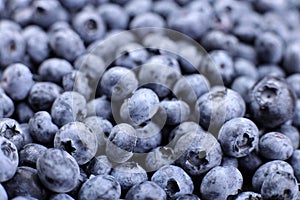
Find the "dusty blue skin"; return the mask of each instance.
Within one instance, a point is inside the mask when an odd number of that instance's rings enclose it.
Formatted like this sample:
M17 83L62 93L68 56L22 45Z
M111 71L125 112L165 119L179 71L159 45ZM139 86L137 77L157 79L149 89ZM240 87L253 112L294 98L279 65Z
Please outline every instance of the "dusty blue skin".
M291 125L285 124L282 125L275 131L281 133L288 137L291 141L294 149L297 149L299 147L299 143L300 139L299 136L299 132L297 128Z
M2 185L0 183L0 198L4 200L8 200L8 197L6 192Z
M121 194L121 187L120 185L113 176L107 175L97 175L99 176L92 177L85 182L82 186L79 192L78 197L79 200L95 200L99 199L108 200L117 200L120 198ZM107 191L105 192L102 191Z
M296 180L300 180L300 163L298 162L300 157L300 150L295 150L292 155L288 162L290 163L290 164L293 168L295 176L298 179Z
M258 200L262 200L261 194L253 192L249 192L251 191L247 192L243 192L236 196L235 199L236 200L241 200L250 199L250 200L254 199Z
M184 170L179 167L172 165L165 165L156 171L150 180L154 182L162 188L163 188L169 198L174 199L183 194L188 194L193 192L194 188L193 182L189 176Z
M223 156L221 164L221 166L227 167L225 166L231 166L237 168L238 168L238 159L233 157Z
M19 161L21 166L27 166L31 167L36 168L36 164L37 160L47 149L45 146L38 144L34 143L30 143L26 145L25 145L19 153Z
M182 195L175 199L178 200L199 200L201 199L197 196L193 194L184 194L186 195Z
M57 194L52 196L51 196L49 200L74 200L74 198L73 198L67 194Z
M165 22L163 18L159 15L154 13L145 13L138 15L133 18L129 25L129 28L132 29L148 27L154 27L161 28L165 27Z
M169 125L176 125L188 120L191 116L190 113L190 109L188 105L188 104L183 101L179 100L164 100L160 102L160 107L164 110L161 112L165 112L166 116L166 124Z
M18 104L17 103L15 112L17 120L21 123L28 123L29 119L34 116L34 111L32 109L28 104L29 103L23 102L22 102Z
M77 10L83 8L88 2L88 0L80 0L76 1L68 0L60 0L61 4L66 8L70 10Z
M15 111L15 107L14 103L11 98L7 96L4 92L0 92L0 101L2 105L3 111L3 117L11 117L11 116L14 112Z
M126 162L117 166L112 169L111 174L119 183L121 185L121 189L125 191L129 190L132 186L136 185L148 180L148 177L146 172L138 163L132 162Z
M239 161L239 167L244 171L248 172L252 174L263 164L262 158L253 151L251 153L244 157L238 159Z
M264 65L259 65L257 68L258 76L258 80L259 80L265 77L265 76L274 75L272 76L282 77L282 78L286 76L286 72L279 66L275 64L262 64Z
M106 175L110 174L112 167L112 163L108 160L107 156L103 155L101 155L94 158L89 162L87 166L86 171L89 175Z
M255 80L257 80L258 76L258 73L255 65L251 62L247 60L242 58L239 58L234 61L234 68L236 76L246 76L251 78Z
M36 112L34 116L29 121L29 127L32 138L37 141L43 143L51 143L53 140L55 135L58 130L58 128L52 121L52 119L49 113L45 111L38 111L40 112Z
M296 94L299 99L300 95L300 73L297 73L293 74L287 77L286 80L288 84L292 87Z
M250 103L250 92L253 86L255 85L256 81L250 77L244 76L238 76L233 82L231 86L231 89L239 93L243 98L246 103Z
M80 173L78 164L74 158L69 154L65 151L57 149L47 149L43 155L43 156L39 157L36 164L37 168L37 172L40 179L44 186L48 189L55 192L62 193L70 191L76 187L79 180Z
M155 148L149 152L147 154L145 158L145 169L149 172L153 172L157 170L165 165L172 164L175 160L174 155L174 151L171 147L167 147L165 146L163 147L159 147Z
M1 166L0 171L0 182L4 182L12 178L14 175L16 173L19 162L19 158L17 149L15 145L10 141L4 137L0 136L0 149L1 149L0 153L1 163L0 161Z
M104 119L109 119L112 117L112 113L111 104L109 100L108 100L106 96L101 96L101 97L94 99L93 99L87 103L87 110L88 116L92 116L95 115Z
M27 196L16 196L18 197L15 197L11 200L36 200L38 199L33 197Z
M149 181L145 181L145 182L138 184L137 184L130 189L127 193L125 199L128 200L134 200L147 199L147 198L151 199L162 200L166 200L167 198L167 196L164 190L156 184L153 182Z
M241 188L243 183L243 179L242 175L237 168L231 167L220 167L218 166L209 171L204 177L201 184L200 189L202 194L202 198L205 200L215 199L216 200L220 200L225 199L230 195L234 195L238 193L238 190L242 189Z
M124 7L125 11L129 14L130 17L134 17L135 16L146 12L151 10L152 6L152 1L148 0L142 1L137 0L133 0L129 1L125 0L126 1L124 2L128 2ZM114 0L117 1L124 1L124 0Z
M2 136L6 138L12 142L16 147L19 151L25 144L25 136L22 129L21 128L19 123L15 120L11 118L3 118L1 119L0 120L0 136Z
M299 73L300 71L299 62L300 64L300 55L299 51L300 47L299 46L299 42L294 42L296 43L291 43L288 45L286 50L284 54L284 62L283 66L286 71L290 73L294 72L295 73Z

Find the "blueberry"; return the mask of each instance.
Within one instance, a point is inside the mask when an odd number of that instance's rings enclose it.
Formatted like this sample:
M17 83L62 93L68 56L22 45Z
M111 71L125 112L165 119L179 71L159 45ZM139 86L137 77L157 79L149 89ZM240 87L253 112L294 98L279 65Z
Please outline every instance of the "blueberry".
M60 194L56 194L52 196L51 196L49 200L74 200L74 198L73 198L67 194L62 193Z
M291 73L299 73L300 71L300 52L299 54L300 43L296 41L297 42L293 42L287 46L286 50L284 54L284 58L283 67L286 71L286 72Z
M150 172L156 171L157 170L162 167L166 165L172 164L175 160L174 155L175 155L174 151L171 147L165 146L162 146L155 148L149 152L147 154L145 158L145 169Z
M208 129L213 133L217 133L224 122L237 117L243 117L245 113L245 103L241 96L236 92L230 89L225 88L221 87L213 87L210 92L206 93L199 98L196 103L195 109L199 114L200 124L203 128Z
M238 159L234 157L224 156L223 156L221 164L221 166L226 167L228 166L229 168L230 166L233 167L238 168Z
M63 76L71 72L73 68L71 64L67 61L63 59L55 58L51 58L42 62L38 69L38 73L44 81L49 81L59 84L63 81L62 80Z
M99 155L101 156L94 157L88 164L86 169L87 173L91 175L91 174L96 176L99 175L106 175L110 174L112 167L112 163L108 160L107 156L103 155Z
M295 92L298 98L300 97L300 73L297 73L293 74L287 77L286 80L287 82L292 88Z
M79 167L74 158L69 154L65 151L57 149L47 149L43 155L39 157L36 164L37 168L37 171L39 178L45 187L52 191L57 192L63 193L64 192L68 192L75 188L79 179L80 174Z
M5 19L4 19L0 21L0 27L1 31L4 30L8 30L20 32L22 29L19 24L18 24L15 22L11 20Z
M50 26L48 31L49 35L50 35L58 31L63 30L70 29L70 24L68 22L64 21L58 21L56 22Z
M29 196L38 199L47 199L49 193L43 186L40 180L36 169L30 167L22 166L18 167L17 171L13 178L3 184L3 185L7 192L9 198L12 198L18 196Z
M291 140L286 136L280 133L276 132L271 132L263 135L260 139L259 144L260 154L264 157L268 159L277 160L285 160L289 158L292 155L293 151L293 146Z
M284 199L291 200L297 198L298 194L298 186L296 178L294 177L292 173L290 173L282 171L278 171L278 172L270 174L267 176L262 185L261 192L262 198L266 200L280 199ZM280 184L277 183L282 183Z
M174 55L170 54L172 55L157 55L151 56L147 62L145 63L150 64L162 65L170 67L173 69L174 69L180 73L181 72L180 65L178 62L178 61L175 57L174 59Z
M1 136L0 137L0 149L1 147L0 155L1 159L0 178L0 182L2 182L7 181L13 177L17 170L17 169L19 162L19 158L16 146L10 141L7 139Z
M39 144L33 143L28 143L30 144L26 144L19 152L19 162L20 166L27 166L31 167L36 168L36 164L37 160L40 156L44 154L44 152L48 149L44 146Z
M106 145L106 154L110 160L114 162L121 163L125 162L130 159L133 155L133 151L135 146L136 146L137 138L136 131L131 125L123 123L122 123L113 127L110 133L108 133L108 137Z
M4 28L2 30L1 28L0 45L0 66L5 68L6 66L16 62L21 62L25 54L26 46L25 41L21 34L17 31L15 30L11 30Z
M145 181L145 182L138 184L137 184L130 189L127 193L125 199L128 200L134 200L149 199L162 200L166 200L167 198L165 191L155 183L150 181Z
M261 65L257 67L258 75L259 76L258 79L262 79L265 78L265 77L270 75L278 77L285 77L285 73L283 69L280 66L272 64L263 64L265 65Z
M17 148L19 151L25 144L25 136L21 128L19 123L15 120L11 118L3 118L1 119L0 120L0 136L4 137L12 142Z
M25 8L20 8L13 12L11 18L19 24L24 27L25 26L29 25L32 21L32 19L33 11L34 11L32 7L23 7Z
M108 200L117 200L120 198L121 194L121 189L120 185L113 176L107 175L99 175L90 178L83 184L79 192L78 197L79 200L95 200L99 199ZM105 192L102 191L107 191Z
M283 125L279 127L276 131L277 132L282 133L282 134L287 136L291 141L294 148L295 149L297 149L299 145L300 138L299 137L299 132L297 128L291 125L285 124L283 124Z
M66 151L75 158L75 159L78 163L78 164L82 165L86 163L92 159L96 154L98 146L96 134L86 125L84 123L78 122L72 122L65 125L59 129L59 130L56 134L54 140L54 147L57 148L62 149Z
M243 58L253 63L257 63L257 55L255 50L253 46L243 43L239 43L239 44L236 51L236 56L241 57L239 58Z
M182 195L175 199L178 200L199 200L201 199L197 196L193 194L186 194Z
M193 183L191 179L185 171L179 167L172 165L167 165L165 166L160 168L155 172L151 178L151 181L155 183L161 187L165 191L169 199L174 199L184 194L189 194L193 192L194 188L194 187Z
M165 112L167 118L166 119L166 124L169 125L176 125L188 120L190 116L190 109L188 104L183 101L179 100L164 100L160 102L160 107L164 110L161 112Z
M148 180L147 174L145 170L137 163L133 162L125 162L113 168L111 172L111 175L115 177L116 181L118 181L120 185L122 190L126 191L130 189L133 186L141 183Z
M105 151L106 146L106 142L107 138L106 135L110 134L111 130L113 127L110 121L107 120L96 116L92 116L85 119L84 122L92 131L96 135L97 139L98 145L97 155L103 154Z
M242 157L238 159L239 163L239 167L241 170L250 174L253 174L263 163L262 159L253 151L251 153L244 157Z
M11 98L7 96L4 92L0 92L0 101L3 106L2 105L3 111L3 117L11 117L13 114L15 110L15 106L14 103Z
M87 116L96 116L100 117L104 119L111 119L112 115L112 112L111 103L107 98L106 96L102 96L95 99L93 99L87 103Z
M295 113L292 119L292 124L297 127L299 127L300 125L300 111L299 113L300 107L300 100L297 100L296 102L296 106Z
M18 196L16 197L15 197L11 200L38 200L36 198L29 196Z
M90 11L87 11L83 10L75 15L73 19L73 26L76 31L80 36L84 42L89 43L90 43L98 39L99 39L103 38L105 33L106 33L106 28L103 21L101 17L95 13Z
M129 28L132 29L143 28L147 27L164 28L165 26L165 22L162 17L157 14L150 12L146 12L148 13L143 13L138 15L133 18L129 25Z
M86 101L84 97L80 94L76 92L67 92L69 91L62 93L61 95L57 97L52 105L51 110L51 115L53 120L56 125L60 127L70 122L72 122L76 120L81 121L85 118L87 114L86 105Z
M106 26L110 29L120 29L122 30L127 28L129 19L128 13L120 6L116 4L112 4L108 3L100 6L99 5L98 12L106 24Z
M39 142L42 143L51 143L53 140L55 135L58 130L58 128L54 123L53 125L52 119L49 113L45 111L40 111L36 113L35 114L30 120L29 123L29 127L31 135L34 140Z
M256 81L256 80L251 78L247 76L240 76L236 78L235 78L231 86L231 89L239 93L243 98L245 102L249 104L250 102L250 92L253 86L255 85Z
M276 11L283 10L287 8L287 2L282 0L280 0L275 2L271 2L264 0L259 1L255 2L254 7L255 5L255 8L261 12Z
M17 104L16 103L16 108L15 113L16 117L20 123L27 123L34 114L34 112L29 105L25 102L21 102Z
M30 134L29 126L28 123L22 123L21 125L20 123L20 128L24 135L24 146L28 144L33 142L33 140Z
M255 80L257 80L258 76L258 73L255 65L251 62L245 59L241 58L237 58L234 62L234 67L235 75L238 76L247 76Z
M0 183L0 198L4 200L8 200L8 197L6 192L2 185Z
M104 73L101 79L100 85L101 91L103 94L107 95L107 97L113 100L120 100L125 98L126 97L137 88L138 84L138 80L136 78L134 73L128 69L121 67L117 66L110 69L105 72Z
M231 167L223 167L217 166L208 172L204 177L201 183L200 189L201 191L202 197L204 200L208 200L212 199L219 200L227 199L230 195L234 195L238 193L238 190L242 189L241 188L243 183L243 179L242 175L237 168Z
M153 1L153 6L152 8L153 12L154 12L160 15L165 18L167 18L172 14L179 10L180 7L175 3L177 2L171 1L155 1L154 3Z
M185 171L191 175L200 175L221 164L222 156L222 152L221 147L217 140L212 134L197 130L200 132L192 131L179 138L175 145L175 150L176 156L179 156L179 159L176 161Z
M293 153L290 159L289 160L290 165L293 167L294 172L295 176L298 179L296 180L300 180L300 163L298 162L300 158L300 150L296 149Z
M272 128L280 125L289 120L293 118L294 113L296 105L296 96L293 91L286 82L286 81L281 78L271 76L267 76L258 82L256 84L252 89L250 96L251 101L250 102L250 112L256 122L264 127Z
M11 99L17 101L24 100L27 96L28 95L30 90L34 83L32 74L28 68L28 67L22 64L12 64L5 69L2 76L2 80L1 84L6 93L10 96Z
M258 168L254 174L252 178L252 185L254 190L259 191L261 190L261 187L267 176L273 173L275 173L281 171L287 172L293 174L294 171L293 170L292 166L287 163L287 162L279 160L275 160L266 163Z
M138 1L140 0L130 0L125 4L124 8L125 10L129 15L131 17L133 17L140 14L146 13L146 12L151 10L152 6L152 1L150 0Z
M80 37L77 33L70 29L62 29L64 30L59 30L50 35L49 42L50 42L50 46L56 55L65 59L72 62L73 61L80 55L83 54L83 53L85 49L84 44Z
M244 192L242 192L235 197L235 200L262 200L261 194L259 194L254 192L248 191Z
M80 0L76 1L68 0L60 0L61 4L66 8L72 11L81 9L82 8L88 3L88 0Z

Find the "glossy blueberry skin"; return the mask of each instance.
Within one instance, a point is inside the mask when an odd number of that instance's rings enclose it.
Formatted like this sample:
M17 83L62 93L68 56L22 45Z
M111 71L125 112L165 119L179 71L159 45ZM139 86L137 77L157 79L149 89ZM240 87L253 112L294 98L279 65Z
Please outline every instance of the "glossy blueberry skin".
M28 123L28 121L29 121L32 116L33 118L34 112L30 106L25 102L20 102L20 103L16 105L16 109L15 112L17 120L21 123Z
M286 78L287 83L292 87L298 98L300 97L300 73L295 73L291 75Z
M7 67L3 72L1 85L4 90L12 100L18 101L23 100L26 98L29 93L30 90L34 83L32 74L30 71L27 66L17 63L19 64L13 64Z
M293 168L295 176L298 179L296 180L300 180L300 165L299 161L300 157L300 150L296 149L293 153L289 160L288 161Z
M252 178L252 185L254 190L257 191L261 191L261 187L267 176L273 173L275 173L279 171L282 171L287 172L293 174L294 171L293 170L292 166L287 163L287 162L279 160L273 160L275 161L271 161L264 164L257 169Z
M170 199L175 199L179 196L185 194L189 194L193 192L194 188L193 182L189 176L184 170L179 167L172 165L167 165L162 167L155 172L151 178L151 181L154 182L162 188Z
M4 118L0 119L0 136L4 137L12 142L16 147L19 151L25 144L25 136L22 129L21 128L19 123L15 120L11 118Z
M246 156L255 149L257 148L259 139L259 131L257 127L251 120L244 118L235 118L226 122L221 128L219 132L218 139L220 143L224 153L230 156L237 157L242 157Z
M143 123L152 118L157 111L158 109L159 99L155 92L154 92L150 89L142 88L137 90L133 92L133 94L128 100L128 109L129 115L132 121L138 125L142 124Z
M34 116L29 121L29 127L31 135L34 140L39 142L42 143L52 143L55 135L58 130L58 127L54 124L53 124L51 116L48 112L44 111L38 111L40 112L36 112Z
M90 43L98 39L99 39L103 38L106 31L106 28L103 21L101 17L95 13L87 10L83 10L75 15L72 23L74 28L84 42L89 43Z
M126 191L130 189L133 186L141 183L148 180L148 177L146 172L138 163L132 162L125 162L113 168L111 172L111 175L115 177L116 181L118 181L120 185L122 190Z
M246 103L250 103L250 92L253 86L255 85L256 81L257 80L250 78L252 77L244 76L240 76L236 78L235 78L231 86L231 89L239 93L243 98Z
M2 105L3 113L3 117L11 117L15 110L15 106L14 103L11 98L7 96L4 92L0 92L0 101Z
M299 51L300 47L299 46L300 42L292 42L292 43L288 45L284 54L284 61L283 66L285 70L289 73L299 73L300 71L300 64L299 66L300 60L300 55Z
M245 199L254 200L262 200L261 194L249 191L245 191L247 192L242 192L235 197L235 200L247 200Z
M0 66L5 68L6 66L16 62L21 62L25 54L26 46L25 41L21 34L17 31L15 30L11 30L3 28L1 29L0 44Z
M18 167L17 171L13 178L3 184L4 188L5 188L9 198L12 198L18 196L29 196L38 199L47 199L48 195L49 192L43 186L40 180L36 169L30 167L23 166L19 167Z
M88 2L88 0L80 0L76 1L68 0L60 0L61 4L66 8L70 10L77 10L83 8Z
M112 167L112 163L108 160L107 156L103 155L99 155L101 156L94 157L88 164L86 170L87 174L91 175L91 174L96 176L99 175L106 175L110 174Z
M4 200L8 200L8 197L6 192L2 185L0 183L0 198Z
M97 153L96 155L104 154L105 153L106 143L107 138L106 135L109 135L113 127L110 121L107 120L96 116L90 116L92 117L87 117L84 121L84 122L92 131L96 136L97 137L98 147Z
M0 136L0 145L1 149L0 154L0 166L1 164L0 173L0 182L4 182L10 180L14 175L16 173L19 162L19 158L17 149L15 145L10 141L4 137Z
M251 153L244 157L242 157L238 159L239 163L239 169L240 169L244 172L246 172L252 174L264 163L257 153L254 152L256 151L252 151Z
M283 199L292 200L298 197L298 186L297 181L293 174L294 173L290 173L283 171L278 171L278 172L270 174L267 176L262 185L261 192L262 198L267 200L271 200L276 198L279 199ZM277 183L282 183L280 184Z
M283 124L283 125L279 127L276 131L277 132L281 133L289 138L291 141L294 149L297 149L299 146L300 137L299 132L297 128L291 125L287 124Z
M154 172L162 167L166 165L172 164L175 160L174 154L175 155L173 148L166 146L161 146L156 148L155 148L149 152L147 154L145 158L145 169L149 172Z
M182 195L175 199L178 200L199 200L201 199L197 196L193 194L184 194L186 195Z
M110 119L112 116L112 110L110 101L108 100L106 96L102 96L95 99L93 99L87 103L87 116L93 116L95 115L104 119Z
M36 164L37 168L37 172L40 179L44 186L50 190L59 193L68 192L75 188L79 180L80 173L78 164L74 158L69 154L65 151L58 149L47 149L43 155L39 157Z
M102 18L106 25L109 29L122 29L120 30L127 28L129 19L128 13L125 12L122 8L122 7L116 4L112 4L108 3L100 6L99 5L98 12Z
M127 193L125 199L128 200L134 200L147 199L147 198L151 199L162 200L166 200L167 198L167 196L164 190L155 183L150 181L145 181L145 182L138 184L134 185Z
M186 121L191 117L190 112L191 112L188 104L183 101L179 100L164 100L160 102L160 107L166 115L166 124L169 125L176 125L181 123L182 122Z
M136 130L130 125L125 123L121 123L113 127L111 131L108 136L108 138L106 144L106 154L110 160L117 163L121 163L125 162L130 159L133 155L133 150L136 145L137 139Z
M38 69L38 73L42 78L44 81L48 81L60 84L62 81L63 76L71 72L73 68L71 64L66 60L57 58L51 58L42 62Z
M259 142L259 147L260 153L264 158L272 160L285 160L289 158L292 155L293 151L293 145L290 139L286 136L280 133L276 132L265 133L260 139Z
M39 144L33 143L29 143L23 147L19 153L19 165L22 166L27 166L31 167L36 168L36 164L37 160L40 156L44 154L44 152L48 149L44 146Z
M62 193L60 194L56 194L52 196L51 196L49 200L76 200L67 194Z
M209 199L221 200L226 199L228 196L237 194L239 189L241 189L243 183L243 179L242 175L237 168L231 167L223 167L217 166L208 172L204 177L201 183L200 189L202 196L203 200L211 200Z
M99 199L108 200L117 200L120 198L121 194L121 187L120 185L114 177L109 175L99 175L90 178L83 184L79 192L78 197L79 200L95 200ZM104 194L103 191L108 191Z
M211 130L213 133L218 132L223 123L231 119L238 117L243 117L245 113L246 106L244 101L240 95L236 92L232 90L221 87L213 87L210 92L206 93L200 97L197 101L195 106L195 110L199 113L200 124L203 128ZM217 110L213 107L219 107Z
M84 44L82 40L78 34L71 29L66 29L62 30L59 30L50 35L50 36L49 40L51 49L53 50L56 55L65 59L71 62L75 60L77 57L83 53L85 49Z
M258 82L256 84L252 89L250 96L251 101L249 106L253 119L261 126L269 128L273 128L280 125L289 120L293 118L295 110L296 104L296 95L284 79L276 77L271 76L267 76Z
M96 135L88 126L81 122L72 122L67 124L60 128L58 132L56 134L54 140L54 147L57 148L62 149L66 151L75 158L75 159L79 165L81 165L85 164L91 160L96 154L98 147L97 137Z
M176 156L179 156L179 158L176 162L190 175L199 175L203 174L207 172L214 167L220 165L222 160L222 153L221 146L213 135L209 133L202 131L196 132L192 131L179 138L175 145L175 150Z
M138 84L138 80L136 78L134 73L128 69L127 69L123 67L116 66L106 71L101 78L100 87L101 93L105 95L112 100L120 100L125 98L126 97L137 88Z
M72 92L68 91L61 94L55 100L52 105L51 110L51 114L53 121L56 125L60 127L66 124L78 120L76 121L81 121L85 118L87 114L86 105L86 101L84 97L80 94L76 92Z
M38 82L34 84L31 89L28 96L28 102L33 109L36 110L48 110L50 107L51 109L52 104L57 97L62 93L62 88L54 83L50 82Z

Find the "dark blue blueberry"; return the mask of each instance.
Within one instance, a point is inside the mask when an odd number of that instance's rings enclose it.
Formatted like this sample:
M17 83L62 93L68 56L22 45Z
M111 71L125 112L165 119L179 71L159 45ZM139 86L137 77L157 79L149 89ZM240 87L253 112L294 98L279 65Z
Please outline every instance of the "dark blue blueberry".
M296 149L293 153L290 159L289 158L289 162L292 167L294 171L295 176L299 182L300 178L300 161L299 163L300 155L300 150Z
M239 163L239 167L241 170L250 174L253 174L263 163L262 159L253 151L251 153L244 157L242 157L238 159Z
M106 24L106 26L110 29L126 29L128 25L129 17L128 13L120 6L116 4L112 4L109 3L99 6L98 11L103 20Z
M60 1L63 6L69 10L74 11L74 10L78 10L84 7L89 1L87 0L79 0L75 1L71 0L60 0Z
M159 146L161 147L154 148L152 151L148 152L145 158L145 167L147 171L152 172L153 172L166 165L172 164L175 160L174 155L174 151L171 147L165 146Z
M39 67L38 69L38 73L44 81L49 81L59 84L63 81L62 80L63 76L71 72L73 68L71 64L67 61L63 59L55 58L51 58L44 61L43 62Z
M164 190L155 183L150 181L145 181L145 182L138 184L137 184L130 189L127 193L125 199L128 200L140 200L145 199L143 200L149 199L162 200L166 200L167 198L167 196Z
M258 77L259 80L265 78L265 77L270 75L278 77L285 77L285 73L283 69L280 66L272 64L263 64L265 65L261 65L257 67Z
M11 98L7 96L4 92L0 92L0 101L2 105L3 111L3 117L11 117L15 110L15 106L14 103Z
M292 124L297 127L300 127L300 100L297 100L296 103L295 113L292 120Z
M55 99L59 96L63 89L54 83L48 82L38 82L34 84L31 89L28 96L28 102L31 107L35 110L48 110L52 105Z
M300 137L299 132L297 128L291 125L287 124L283 124L283 125L279 127L276 131L277 132L282 133L282 134L287 136L291 141L294 148L295 149L297 149L299 146Z
M117 66L112 68L105 72L101 78L100 87L101 93L105 94L109 98L113 100L120 100L125 98L126 97L136 89L138 85L138 81L136 78L134 73L130 70L123 67L119 67Z
M72 23L74 28L84 42L89 43L90 43L98 39L99 39L103 38L105 33L106 33L106 27L101 17L94 12L96 11L90 10L83 10L75 15Z
M34 83L33 78L33 76L28 67L22 64L12 64L4 70L2 77L2 81L1 83L2 87L6 93L10 96L11 99L17 101L24 100L27 96L28 95L30 90Z
M70 29L70 24L68 22L64 21L58 21L56 22L50 26L48 31L49 35L50 35L61 30L65 30Z
M152 6L152 0L146 0L142 1L136 0L126 0L128 1L124 7L125 11L129 14L130 17L133 17L137 15L145 13L151 10Z
M257 148L259 139L259 131L257 127L251 120L244 118L235 118L226 122L221 128L218 135L218 140L220 143L224 153L230 156L237 157L243 157L247 155L255 149Z
M234 67L235 75L238 76L246 76L251 78L255 80L257 80L258 76L258 73L255 65L251 62L245 59L241 58L237 58L234 62Z
M20 128L24 135L24 146L28 144L33 142L33 140L31 136L28 123L22 123L21 125L20 123Z
M0 199L4 200L8 200L8 197L6 192L2 185L0 183Z
M111 175L115 177L116 181L118 181L120 185L122 190L126 191L130 189L133 186L141 183L148 180L147 174L145 170L137 163L133 162L126 162L114 167L112 170Z
M2 136L11 141L17 148L19 151L25 144L25 136L22 129L21 128L19 123L15 120L11 118L4 118L0 119L0 136Z
M70 122L76 121L81 121L85 118L87 114L86 105L86 101L84 97L80 94L76 92L72 92L68 91L61 94L61 95L57 97L52 105L51 110L51 115L53 120L56 125L60 127Z
M86 125L84 123L78 122L72 122L67 124L60 128L60 129L56 134L54 140L54 147L57 148L62 149L66 151L75 158L79 165L81 165L85 164L91 160L96 154L98 147L97 137L95 133Z
M242 192L236 196L234 200L262 200L261 194L249 191L245 191L247 192Z
M39 157L44 154L44 152L48 149L44 146L39 144L33 143L29 143L23 147L19 153L19 165L22 166L27 166L31 167L36 168L36 163Z
M192 193L194 189L194 185L191 179L187 173L182 169L179 167L172 165L167 165L158 169L153 175L151 179L151 181L152 181L161 187L165 191L169 199L174 199L184 194L188 194Z
M79 180L80 172L79 167L75 159L69 154L65 151L57 149L47 149L43 155L39 157L36 164L37 168L37 171L39 178L45 187L50 190L56 192L61 193L70 191L76 187Z
M243 183L243 179L242 175L237 168L233 167L223 167L217 166L208 172L204 177L201 183L200 189L202 196L203 200L212 200L210 199L218 200L222 200L227 199L230 195L234 195L238 193L238 191L242 189L241 188Z
M280 0L279 0L275 2L270 1L272 2L270 2L266 0L259 0L261 1L256 1L254 4L255 8L259 11L264 13L265 12L272 11L276 11L285 10L287 8L288 4L286 1Z
M0 136L0 167L1 165L0 172L0 182L4 182L10 180L14 175L16 173L19 162L19 158L17 149L15 145L10 141L4 137Z
M274 128L293 118L296 106L296 95L284 79L272 76L267 76L259 81L252 89L250 96L251 101L249 106L250 108L250 112L254 120L259 124L264 127Z
M291 75L286 78L287 83L290 85L296 94L299 99L300 97L300 73L295 73Z
M238 159L234 157L224 156L223 156L221 164L221 166L226 167L231 167L229 166L233 167L238 168Z
M13 178L3 184L4 188L5 188L9 198L17 197L18 196L22 196L26 197L27 196L32 197L38 199L47 199L49 192L43 186L40 180L36 169L30 167L23 166L19 167L18 167L17 171Z
M76 200L67 194L62 193L60 194L56 194L50 197L49 200Z
M40 112L36 112L34 116L30 119L29 124L30 133L33 139L38 142L43 143L52 143L55 135L58 130L58 127L54 124L53 124L51 116L48 112L44 111L38 111Z
M273 173L275 173L281 171L287 172L293 174L294 172L292 166L287 163L287 162L279 160L274 160L276 161L271 161L266 163L258 168L254 174L252 178L252 185L254 190L257 191L261 191L261 187L267 176Z
M112 168L112 164L105 155L99 155L101 156L94 157L88 164L86 170L89 175L91 175L91 174L96 176L99 175L106 175L110 174Z
M255 85L256 81L257 80L250 78L252 77L245 76L242 76L235 78L231 86L231 89L239 93L243 98L246 103L250 103L250 92L253 86Z
M16 105L16 109L15 112L17 120L21 123L27 123L34 114L34 112L29 105L25 102L21 102Z
M197 196L193 194L183 194L185 195L181 195L177 198L175 199L178 200L199 200L201 199Z
M288 45L284 54L284 59L283 68L287 71L285 72L292 73L299 73L300 71L300 42L298 41L299 42L295 41L297 42L293 42Z
M183 101L179 100L164 100L160 102L160 108L161 108L163 113L166 114L166 124L169 125L176 125L181 123L182 122L187 121L190 117L190 109L188 104Z
M110 160L117 163L121 163L125 162L130 159L133 155L133 151L135 146L136 146L137 138L136 131L131 125L123 123L122 123L113 127L110 133L108 133L108 137L106 145L106 154Z
M109 175L99 175L97 176L93 176L84 183L81 188L78 195L78 199L81 200L96 200L100 199L107 200L117 200L120 198L121 194L121 187L120 185L114 177ZM105 191L107 192L102 192Z
M73 61L80 55L83 54L83 53L85 49L84 44L80 37L76 32L71 29L62 29L64 30L59 30L50 35L49 42L50 42L50 46L56 55L65 59L72 62Z
M288 172L282 171L278 171L275 173L269 174L265 179L262 185L261 190L261 195L264 200L271 200L278 199L293 200L297 198L298 194L298 186L297 181L293 174Z
M106 96L101 96L101 97L94 99L93 99L87 103L87 116L96 116L100 117L104 119L110 119L112 116L112 112L111 103L107 98Z

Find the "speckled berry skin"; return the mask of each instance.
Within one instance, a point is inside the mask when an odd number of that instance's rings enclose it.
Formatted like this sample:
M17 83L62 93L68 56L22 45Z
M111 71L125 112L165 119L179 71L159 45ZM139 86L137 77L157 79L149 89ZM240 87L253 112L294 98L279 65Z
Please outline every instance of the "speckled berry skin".
M36 163L38 158L44 154L44 152L48 149L44 146L39 144L33 143L28 143L30 144L26 144L19 152L19 162L21 166L27 166L31 167L36 168Z
M235 200L262 200L261 194L253 192L247 191L246 192L242 192L235 197Z
M54 147L57 148L62 149L66 151L75 158L75 159L79 165L81 165L85 164L91 160L96 154L98 147L97 137L96 135L88 126L81 122L72 122L67 124L60 128L58 132L56 134L54 140Z
M73 198L67 194L61 193L62 194L58 194L51 196L49 200L74 200L74 198Z
M12 142L16 147L19 151L25 144L25 135L22 130L19 123L15 120L11 118L4 118L0 119L0 136L2 136L6 138Z
M162 146L155 148L149 152L147 154L145 158L145 168L147 171L148 172L154 172L160 168L166 165L172 164L175 160L176 157L174 157L174 151L171 147L165 146Z
M300 178L300 165L299 161L300 157L300 149L299 151L298 149L294 151L291 157L288 161L293 168L295 177L296 177L299 182Z
M167 199L167 196L164 190L155 183L150 181L145 181L145 182L138 184L137 184L130 189L127 193L125 199L128 200L135 200L146 199L165 200Z
M91 174L96 176L97 175L106 175L110 174L110 173L112 169L112 163L108 160L107 156L103 155L101 155L94 157L87 165L86 170L87 174L91 175Z
M285 124L282 125L275 131L278 132L288 137L291 141L294 148L295 149L297 149L299 146L300 138L300 134L297 128L291 125Z
M0 167L1 165L0 172L0 183L3 182L7 181L13 177L17 170L17 169L19 162L19 158L17 149L15 145L10 141L4 137L0 136Z
M280 125L289 120L293 118L296 106L296 96L290 87L282 78L267 76L258 82L252 89L250 96L251 101L249 105L250 111L254 120L261 126L269 128L273 128Z
M79 192L78 197L79 200L96 200L100 199L107 200L117 200L120 198L121 194L121 188L120 184L116 181L114 177L109 175L97 175L99 176L92 177L85 182L82 186ZM108 192L103 192L103 191L107 191Z
M80 173L78 164L74 158L69 154L65 151L57 149L48 149L42 156L38 158L36 166L37 166L37 172L40 179L44 186L50 190L56 192L61 193L70 191L76 187L79 180Z

